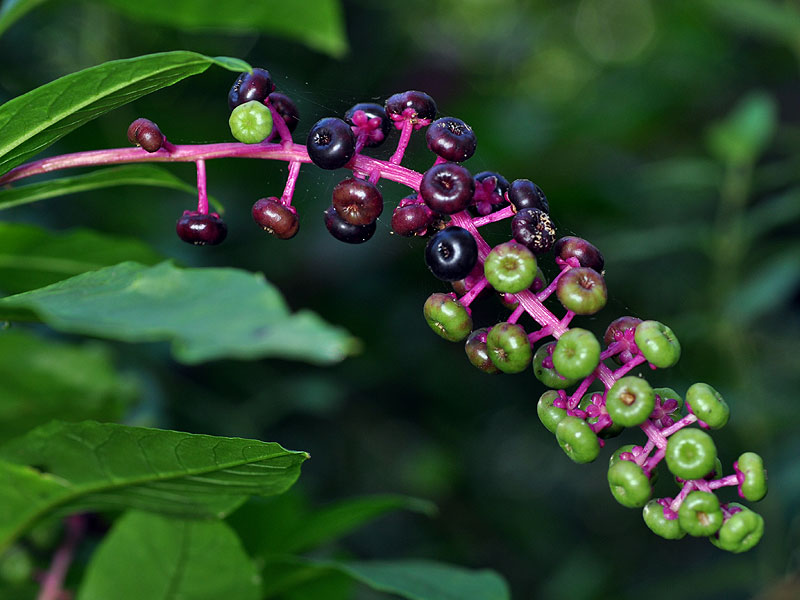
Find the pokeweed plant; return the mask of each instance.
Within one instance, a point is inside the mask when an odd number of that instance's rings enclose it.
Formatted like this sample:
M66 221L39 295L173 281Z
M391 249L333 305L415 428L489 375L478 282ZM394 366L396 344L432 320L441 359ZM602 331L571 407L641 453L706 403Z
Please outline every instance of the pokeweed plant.
M424 303L422 314L433 331L448 341L464 342L468 361L486 374L530 372L550 390L540 396L536 412L570 459L583 464L597 459L606 442L627 427L641 429L647 441L618 448L609 459L608 482L612 496L625 507L641 508L646 525L661 538L706 537L721 549L741 553L756 545L764 532L763 518L736 502L721 503L715 491L732 486L743 500L758 501L767 493L766 471L759 455L744 451L726 476L710 431L726 426L731 412L721 395L708 383L698 381L682 394L665 387L652 387L639 370L674 367L681 355L680 343L668 325L623 315L610 323L601 342L589 330L571 326L575 316L594 315L606 305L605 260L600 250L582 237L557 237L547 197L538 185L524 178L509 183L498 171L472 173L461 164L475 153L478 139L469 125L454 117L438 117L438 106L428 94L414 90L393 94L383 104L358 103L340 117L325 117L312 126L303 144L292 138L300 116L292 99L276 89L269 72L231 59L213 59L189 53L169 53L110 63L54 82L0 106L0 186L65 168L152 162L194 162L197 170L197 204L177 217L176 234L193 245L217 245L228 237L226 222L212 208L207 189L206 161L221 158L255 158L288 162L288 174L283 192L258 199L252 206L252 220L269 234L286 241L299 233L299 223L293 197L302 166L309 163L326 170L348 168L353 174L336 185L322 222L334 238L358 245L371 239L384 209L380 180L398 182L410 190L391 212L391 228L396 235L427 238L423 259L434 276L452 286L452 291L433 293ZM56 422L6 445L0 453L15 489L7 491L16 518L6 517L9 544L46 512L126 507L196 517L225 516L252 494L265 495L283 492L307 456L240 440L214 440L182 434L85 423L73 427ZM353 348L351 338L306 314L271 310L269 329L258 323L236 324L235 308L226 331L215 338L186 336L159 318L132 319L152 295L192 295L197 285L221 291L220 303L233 302L243 294L227 285L233 274L181 270L164 264L153 267L124 263L0 300L0 316L10 320L39 319L58 329L133 341L170 339L177 359L192 363L227 356L281 355L324 362L344 358ZM227 94L233 142L183 145L169 141L160 127L146 118L135 119L128 129L128 140L137 147L82 152L24 162L64 133L147 90L170 83L213 64L242 71ZM114 567L113 554L131 546L148 526L173 541L196 526L134 511L119 519L90 566L79 598L107 597ZM377 569L385 577L394 567L415 569L442 585L476 585L490 595L504 592L502 581L487 573L442 577L441 566L415 564ZM95 98L76 99L59 113L40 116L41 128L14 123L16 117L38 108L40 99L88 84L95 88ZM0 205L13 205L79 187L92 174L0 191ZM511 313L503 322L474 329L471 305L490 290L499 294ZM430 168L422 173L402 165L411 135L424 130L428 148L437 156ZM491 248L478 229L509 219L510 239ZM652 498L652 483L664 466L679 488L673 497ZM80 449L119 469L83 470L70 447L78 438ZM290 473L281 482L246 483L247 475L276 475L266 463L274 457ZM393 129L400 131L396 148L386 161L365 153L383 143ZM362 569L298 563L296 569L333 569L369 583ZM71 517L64 549L73 549L82 527L78 517ZM539 263L551 255L559 272L548 283ZM246 457L245 461L219 458L216 445ZM176 451L198 447L197 467ZM428 596L382 584L375 587L414 597ZM30 503L19 490L34 489L39 502ZM264 290L264 304L276 303L274 290ZM114 482L127 476L130 483L118 494ZM167 510L161 494L179 495ZM177 462L158 463L165 448ZM221 585L242 585L242 573ZM61 577L52 569L44 585ZM207 491L221 485L221 497ZM225 535L208 531L197 537Z

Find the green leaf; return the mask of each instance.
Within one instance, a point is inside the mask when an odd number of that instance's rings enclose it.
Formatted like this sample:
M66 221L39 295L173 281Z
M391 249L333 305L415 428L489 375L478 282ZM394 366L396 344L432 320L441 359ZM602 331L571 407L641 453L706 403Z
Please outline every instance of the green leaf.
M25 331L5 330L0 333L0 379L3 383L0 392L0 440L9 439L54 419L77 421L88 419L112 421L120 418L123 408L130 404L139 393L133 381L119 376L114 369L107 349L98 343L74 345L41 338Z
M54 179L38 183L0 189L0 210L55 197L118 186L136 185L167 188L185 192L194 196L198 195L195 184L188 184L162 167L154 165L126 165L101 169L85 174ZM213 204L218 212L222 213L221 206L214 198L209 197L209 201Z
M707 142L712 153L718 160L731 165L741 165L755 162L766 147L774 134L777 123L777 109L774 99L766 93L755 92L745 97L723 121L712 126L707 133Z
M400 495L376 495L343 500L317 510L310 509L298 494L287 494L279 498L253 499L245 504L229 517L229 521L238 531L249 553L254 556L264 556L277 553L300 553L341 538L385 514L400 510L408 510L430 515L436 512L435 506L428 501Z
M706 0L707 4L711 7L718 17L736 27L748 35L757 35L765 38L769 41L779 40L790 45L794 50L798 49L800 42L800 11L795 3L789 2L775 2L760 0Z
M130 261L77 276L38 290L0 299L0 319L12 320L37 318L58 330L133 342L171 341L173 354L180 361L191 364L221 358L251 359L266 356L303 360L315 363L329 363L341 360L356 350L355 340L342 329L327 324L316 314L306 311L290 312L279 292L261 276L230 268L180 269L167 262L149 268Z
M0 35L14 23L28 12L46 0L4 0L0 6Z
M131 600L154 599L206 600L225 598L233 600L257 600L260 596L260 580L256 567L244 551L236 535L223 521L189 521L134 511L130 511L119 519L97 549L88 567L77 596L77 600Z
M90 230L78 229L66 232L52 232L32 225L0 222L0 290L9 293L17 293L39 288L76 275L128 260L149 264L159 263L163 258L151 248L135 238L119 237L101 234Z
M312 48L339 58L348 50L342 7L340 0L304 0L300 2L287 2L283 0L229 0L223 3L213 0L173 0L167 3L160 0L101 0L106 4L133 18L146 22L158 23L192 31L259 32L302 42Z
M134 508L183 517L221 518L245 501L248 496L278 494L287 490L298 478L301 464L309 457L307 453L286 450L275 443L92 422L66 423L57 421L38 428L0 447L0 522L0 552L39 518L56 509L63 513L87 510Z
M288 559L284 561L286 577L281 583L281 592L271 587L272 582L265 580L266 597L270 598L296 585L324 576L331 570L340 572L375 590L392 594L412 600L510 600L510 592L504 579L492 570L471 570L447 564L424 560L370 561L343 562Z
M24 162L79 126L105 113L145 95L178 82L187 77L204 72L210 65L215 64L239 71L244 63L225 58L213 58L189 51L174 51L112 61L67 75L13 99L0 106L0 174Z

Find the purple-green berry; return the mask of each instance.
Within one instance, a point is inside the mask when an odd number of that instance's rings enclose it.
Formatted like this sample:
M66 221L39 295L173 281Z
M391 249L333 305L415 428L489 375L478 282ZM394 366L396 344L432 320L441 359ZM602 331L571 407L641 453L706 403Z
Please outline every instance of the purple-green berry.
M447 294L439 293L434 293L426 300L423 311L426 321L431 329L446 340L455 342L463 340L472 331L472 319L467 310L455 299Z
M465 344L465 351L471 364L483 372L491 374L495 374L500 371L494 364L489 356L486 343L488 328L480 328L470 333Z
M580 315L588 315L595 314L603 308L607 301L607 289L604 278L596 271L588 267L579 267L570 269L560 277L556 289L556 295L563 306L568 310Z
M487 336L487 348L490 358L497 368L506 373L518 373L524 371L531 362L532 350L525 330L519 325L506 322L501 322L491 328Z
M541 345L537 350L532 360L533 364L533 370L536 378L546 386L555 389L564 389L573 385L576 381L575 379L567 378L557 371L554 366L545 366L552 362L551 354L556 345L555 340Z

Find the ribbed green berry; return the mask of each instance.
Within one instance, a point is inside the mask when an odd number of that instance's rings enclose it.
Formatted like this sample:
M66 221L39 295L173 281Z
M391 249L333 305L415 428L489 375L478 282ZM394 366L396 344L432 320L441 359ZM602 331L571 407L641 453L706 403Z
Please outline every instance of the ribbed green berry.
M644 471L638 464L627 460L616 460L608 469L608 481L611 492L615 499L622 505L630 508L643 507L651 497L652 492L651 483Z
M743 474L743 480L740 480L739 489L739 494L748 501L758 501L764 498L767 493L767 473L764 468L762 458L757 454L753 452L745 452L739 458L736 464L737 469Z
M579 464L589 463L596 459L600 451L600 447L598 437L584 420L574 416L565 416L558 424L555 432L558 443L570 459Z
M635 343L648 362L659 368L668 368L675 365L679 360L681 352L680 343L670 328L658 321L648 320L637 325L634 336Z
M537 263L535 255L523 245L513 240L497 246L490 251L484 262L484 275L494 289L502 293L517 293L530 287L534 280L537 272Z
M684 480L703 479L714 469L717 452L714 442L710 435L700 429L692 428L684 428L669 437L665 457L668 469L676 476Z
M607 394L606 407L614 423L627 427L637 426L644 422L652 413L655 407L655 395L653 389L645 379L633 376L627 376L618 380L609 390Z
M556 342L552 341L541 345L535 353L532 360L534 374L539 381L549 388L558 389L564 389L573 385L577 380L565 377L556 370L555 367L544 367L543 362L548 355L550 348L555 347Z
M760 541L764 531L764 520L759 514L739 504L731 503L727 507L736 507L742 509L726 519L715 535L709 538L714 545L721 549L735 553L742 553L752 548Z
M556 370L566 377L574 379L582 379L592 373L599 363L601 349L600 344L592 332L579 328L572 328L561 336L557 342L552 358Z
M712 429L718 429L727 424L730 414L730 410L727 404L719 393L714 388L707 384L703 383L695 383L687 390L686 397L686 403L698 419L706 424Z
M723 521L723 515L717 498L714 493L696 490L689 493L685 498L678 511L680 526L690 535L696 537L704 537L714 535L720 528Z
M487 336L487 350L490 358L497 368L506 373L518 373L527 369L531 361L532 351L529 340L525 331L520 325L505 322L501 322L491 328Z
M426 300L423 310L426 321L431 329L446 340L455 342L463 340L470 332L472 328L472 319L468 312L457 300L446 294L440 293L434 293Z
M673 540L682 538L687 534L681 527L678 518L668 519L665 515L664 508L657 499L653 499L646 504L643 510L643 518L648 528L656 534L663 538Z
M272 131L273 125L272 115L269 108L257 100L252 100L234 108L229 118L229 124L232 135L240 142L248 144L260 143L268 137Z
M541 395L537 405L537 414L543 424L550 432L555 434L556 428L562 419L566 417L567 413L566 409L554 406L553 402L559 398L558 392L554 390L548 390Z

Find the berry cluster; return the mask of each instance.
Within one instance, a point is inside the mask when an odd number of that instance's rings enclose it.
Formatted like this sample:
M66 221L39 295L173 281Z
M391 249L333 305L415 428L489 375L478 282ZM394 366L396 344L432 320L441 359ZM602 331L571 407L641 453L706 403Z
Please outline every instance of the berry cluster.
M433 331L450 342L464 341L469 362L485 373L517 373L532 369L536 378L550 389L538 399L537 414L570 459L580 464L595 461L606 442L627 427L639 427L647 438L646 444L622 446L609 460L608 481L612 495L624 506L643 508L644 521L653 532L668 539L702 535L722 549L740 553L756 545L763 533L763 518L738 502L721 503L714 491L735 485L741 498L757 502L767 493L766 472L759 455L745 451L733 465L733 473L725 477L710 431L724 427L731 411L719 393L706 383L694 383L684 397L668 387L653 388L644 376L632 374L637 367L670 368L680 359L681 347L674 333L662 323L625 316L612 321L600 342L590 330L569 326L576 315L594 315L604 307L608 298L602 252L586 240L570 236L558 238L545 193L527 178L510 182L496 172L471 173L461 163L473 155L478 144L474 131L454 116L437 118L436 102L424 92L409 91L391 95L383 105L360 102L340 117L325 117L311 127L304 145L293 142L292 133L300 119L292 99L277 91L266 69L240 74L228 95L231 134L241 143L182 146L171 145L153 122L138 118L128 129L129 140L143 149L87 152L63 157L63 167L151 160L193 161L197 164L198 210L184 212L176 225L180 239L196 245L213 245L224 241L228 230L217 213L209 213L205 171L205 158L248 157L288 161L288 178L282 195L262 198L254 203L251 216L262 229L283 240L298 233L298 218L292 199L301 164L312 163L328 171L345 167L353 173L334 187L331 204L324 212L324 225L336 239L357 245L372 238L385 204L378 183L382 178L406 185L413 192L398 202L391 216L391 230L401 236L427 236L424 259L433 276L452 285L451 293L433 293L424 304L423 315ZM493 289L511 312L507 319L490 327L473 328L470 304ZM400 165L412 134L422 129L436 159L428 170L421 174ZM680 489L674 497L652 499L653 485L662 461ZM491 247L477 230L482 226L510 219L510 240ZM366 156L362 151L382 145L393 129L400 130L397 148L387 161ZM57 167L58 160L19 166L0 179L4 183ZM551 254L559 273L548 283L539 263ZM561 317L544 305L554 295L565 312Z

